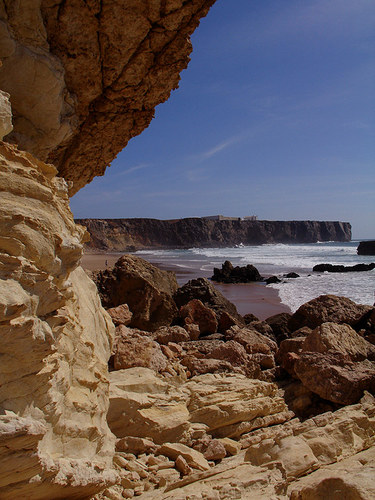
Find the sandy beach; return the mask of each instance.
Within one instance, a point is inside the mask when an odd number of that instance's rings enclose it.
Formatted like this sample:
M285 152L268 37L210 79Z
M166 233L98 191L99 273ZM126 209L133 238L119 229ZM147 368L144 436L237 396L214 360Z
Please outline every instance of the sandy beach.
M215 283L216 288L218 288L225 297L236 305L238 312L242 315L251 313L263 320L273 315L284 312L290 312L289 307L283 304L280 299L277 290L268 287L263 283L235 284L223 284ZM122 254L120 253L95 253L85 252L81 262L82 267L87 270L103 270L107 268L112 267ZM175 266L169 266L159 262L151 258L148 260L162 269L175 272L177 280L180 286L192 279L200 277L209 278L212 273L199 270L189 270Z

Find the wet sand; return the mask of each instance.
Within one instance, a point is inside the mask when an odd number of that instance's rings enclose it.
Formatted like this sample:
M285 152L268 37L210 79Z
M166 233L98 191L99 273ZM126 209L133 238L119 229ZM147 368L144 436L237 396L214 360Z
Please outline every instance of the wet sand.
M273 315L284 312L291 312L288 306L281 303L277 290L266 286L265 283L233 284L224 284L214 283L216 288L218 288L225 297L236 305L238 312L242 315L251 313L263 320ZM87 270L101 270L112 267L123 253L85 253L81 262L82 267ZM199 270L194 271L172 266L167 266L150 259L151 262L162 269L175 272L177 280L180 286L192 279L199 277L204 277L208 278L211 274L206 273Z

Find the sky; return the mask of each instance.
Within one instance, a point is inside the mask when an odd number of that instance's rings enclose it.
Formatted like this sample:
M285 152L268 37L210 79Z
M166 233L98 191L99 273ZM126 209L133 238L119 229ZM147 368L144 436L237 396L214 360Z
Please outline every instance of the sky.
M167 102L158 106L150 126L139 136L132 139L107 170L104 177L98 177L71 199L71 206L75 218L128 218L137 217L169 219L220 214L239 217L254 215L263 220L340 220L352 223L353 239L375 238L375 0L218 0L192 36L193 50L188 68L182 72L180 85Z

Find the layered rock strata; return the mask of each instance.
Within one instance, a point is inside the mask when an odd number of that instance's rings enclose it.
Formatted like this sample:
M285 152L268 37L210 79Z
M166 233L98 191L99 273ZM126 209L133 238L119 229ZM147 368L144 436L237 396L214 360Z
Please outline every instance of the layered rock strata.
M70 192L74 193L98 175L103 175L106 168L132 137L136 136L148 126L154 115L155 106L167 100L171 91L178 86L181 71L187 67L191 50L190 36L215 0L149 0L145 1L103 0L99 2L85 2L57 0L1 0L0 5L0 58L3 62L0 72L0 88L10 94L14 116L14 131L6 138L42 160L52 162L58 169L59 175L72 182Z
M123 252L145 248L172 248L215 247L232 246L241 244L248 245L255 245L269 243L313 243L319 241L351 241L351 225L347 222L313 221L286 221L210 220L202 218L188 218L176 220L137 219L78 219L76 222L86 227L92 238L87 245L88 249Z
M31 155L19 152L15 147L1 142L0 147L0 311L0 455L3 464L0 468L0 495L2 499L26 498L30 499L81 498L89 495L116 481L117 475L112 466L114 439L107 425L108 393L107 363L109 358L114 327L100 303L95 286L79 266L86 230L74 223L69 207L66 181L56 176L56 169L52 166L33 159Z

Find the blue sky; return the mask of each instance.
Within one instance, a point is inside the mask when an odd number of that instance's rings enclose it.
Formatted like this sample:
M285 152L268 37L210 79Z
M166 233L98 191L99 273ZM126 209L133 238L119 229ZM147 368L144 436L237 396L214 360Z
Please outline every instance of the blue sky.
M158 106L152 123L141 135L133 139L107 170L105 176L97 178L72 198L71 205L75 218L150 217L164 219L218 214L241 216L256 214L260 219L279 220L339 220L352 222L354 238L375 238L375 0L218 0L192 37L193 51L188 69L182 72L180 85L167 102Z

